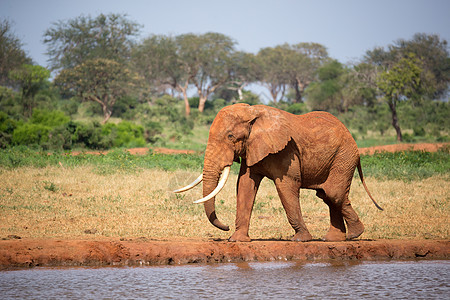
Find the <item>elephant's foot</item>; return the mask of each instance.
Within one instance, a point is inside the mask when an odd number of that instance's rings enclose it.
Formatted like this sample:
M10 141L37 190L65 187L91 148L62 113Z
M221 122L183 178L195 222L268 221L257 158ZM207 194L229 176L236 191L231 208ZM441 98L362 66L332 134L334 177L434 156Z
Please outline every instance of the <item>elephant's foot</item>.
M354 224L347 224L348 233L347 234L347 240L351 240L356 238L360 236L364 231L364 226L360 220L359 220Z
M340 230L334 227L330 227L329 231L328 232L323 238L324 241L330 241L328 242L335 241L345 241L346 239L346 237L345 232L343 232Z
M291 240L294 241L306 242L312 240L312 237L310 233L308 232L297 232L292 238Z
M230 242L250 242L251 240L248 234L244 234L237 231L227 240Z

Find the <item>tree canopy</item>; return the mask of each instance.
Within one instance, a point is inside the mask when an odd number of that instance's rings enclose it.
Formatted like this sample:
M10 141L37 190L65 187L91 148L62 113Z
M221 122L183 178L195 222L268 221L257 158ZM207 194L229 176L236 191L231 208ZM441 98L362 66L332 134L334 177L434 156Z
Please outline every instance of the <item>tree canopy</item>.
M412 52L408 57L401 58L398 62L391 66L391 68L379 74L377 82L378 86L383 94L388 104L392 114L392 124L396 131L398 141L403 141L402 134L398 119L396 107L398 102L403 99L409 99L424 94L427 90L426 83L420 79L424 70L420 67L421 63Z
M22 44L17 36L13 32L11 24L8 20L0 20L0 85L6 86L10 86L13 84L12 80L9 75L10 71L14 69L18 68L25 64L31 64L31 60L22 48Z
M49 69L34 65L23 50L21 41L13 34L9 20L0 21L0 106L4 112L22 120L30 119L34 108L50 109L57 104L70 114L85 110L92 114L102 114L104 124L112 116L120 118L154 119L161 107L168 106L164 113L170 114L169 120L187 132L196 120L210 123L214 114L223 106L238 102L255 104L266 101L246 88L256 85L265 87L271 94L267 103L297 114L313 110L327 110L339 116L347 116L358 111L389 124L389 119L396 131L398 140L403 139L400 125L411 120L408 110L420 109L442 115L441 106L446 107L450 77L450 60L447 41L434 34L417 33L410 39L400 39L387 46L369 50L360 62L345 65L329 57L325 46L317 43L283 44L262 48L255 54L239 50L234 39L224 34L213 32L170 35L151 35L138 41L141 26L122 14L100 14L96 17L84 16L54 23L44 34L50 69L55 72L53 81L49 82ZM437 136L447 124L443 121L428 128ZM413 115L426 122L430 120L425 112L421 115ZM388 126L376 126L382 134ZM425 129L416 128L419 133Z
M94 59L87 60L73 68L62 70L55 80L56 84L66 91L74 93L82 99L93 101L101 105L103 113L103 123L106 123L112 114L114 105L119 98L124 96L131 91L132 86L132 72L121 64L113 60L105 59Z
M90 59L102 58L116 61L122 63L127 63L130 57L132 47L134 43L134 39L139 33L140 25L127 19L125 15L115 14L101 14L94 18L87 16L82 16L66 21L58 21L44 33L44 42L47 46L47 53L52 70L59 70L67 68L72 68Z
M37 65L33 65L25 64L21 66L10 71L9 75L10 79L14 81L19 87L21 91L21 99L23 107L23 111L25 116L30 117L33 109L35 105L34 100L36 94L45 82L49 79L50 75L50 71L44 67Z
M216 33L207 33L202 35L192 34L185 34L174 37L152 36L144 40L142 44L138 46L134 56L135 64L140 72L146 79L148 83L159 85L162 89L170 87L182 93L184 98L186 114L189 115L190 110L189 105L187 91L191 85L195 87L199 97L199 104L198 108L201 113L204 110L205 104L209 96L220 87L224 86L230 79L232 71L232 58L234 51L235 42L230 38L222 34Z

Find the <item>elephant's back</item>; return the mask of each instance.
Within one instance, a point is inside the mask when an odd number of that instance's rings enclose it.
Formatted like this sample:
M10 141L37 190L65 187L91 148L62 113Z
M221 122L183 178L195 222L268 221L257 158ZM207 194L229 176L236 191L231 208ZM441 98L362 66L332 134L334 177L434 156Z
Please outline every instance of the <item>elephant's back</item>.
M344 150L350 152L358 152L356 143L351 134L344 124L339 119L327 112L317 111L298 116L297 130L303 142L307 142L306 144L311 147L319 146L330 149L341 149L345 144Z

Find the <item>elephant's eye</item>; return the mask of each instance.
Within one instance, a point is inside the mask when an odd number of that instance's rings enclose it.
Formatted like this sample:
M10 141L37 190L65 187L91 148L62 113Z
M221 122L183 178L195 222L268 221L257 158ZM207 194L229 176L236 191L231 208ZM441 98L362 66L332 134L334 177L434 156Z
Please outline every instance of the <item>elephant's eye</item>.
M234 139L234 135L232 134L228 134L228 139L233 140Z

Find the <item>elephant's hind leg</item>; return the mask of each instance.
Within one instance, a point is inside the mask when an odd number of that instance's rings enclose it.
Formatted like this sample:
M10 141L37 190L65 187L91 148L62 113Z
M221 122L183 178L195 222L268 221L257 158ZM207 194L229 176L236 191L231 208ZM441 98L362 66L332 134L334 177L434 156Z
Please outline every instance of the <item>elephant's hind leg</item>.
M323 238L323 240L328 241L342 241L346 239L346 231L343 214L342 214L340 205L337 204L335 200L328 198L323 189L318 189L316 195L320 198L327 204L329 208L330 220L330 227L327 233Z
M343 203L341 208L343 216L347 225L347 240L351 240L356 238L360 236L364 231L364 226L360 220L358 216L351 205L350 201L348 199L348 195L347 195Z
M330 216L330 227L328 232L323 239L327 241L342 241L346 239L349 240L359 237L364 231L364 226L357 215L348 199L348 192L345 192L343 196L335 196L333 197L328 195L322 190L318 190L316 195L320 198L329 206ZM347 224L347 235L344 222Z
M276 179L275 182L276 187L283 206L286 212L288 220L291 225L295 231L295 236L291 239L294 241L310 241L312 237L307 228L304 222L301 211L299 200L299 195L300 183L286 176L282 179Z

